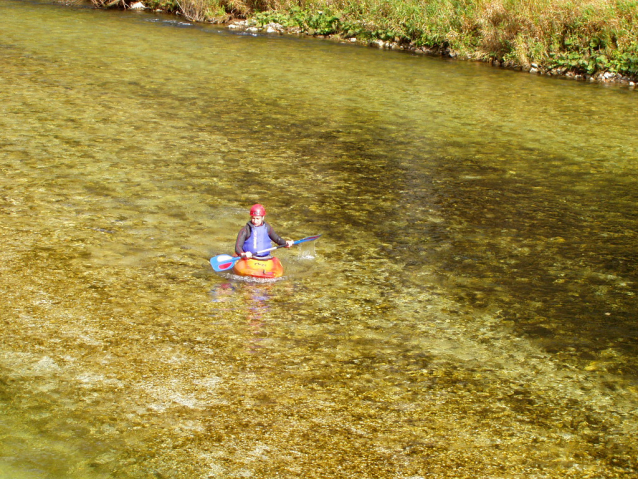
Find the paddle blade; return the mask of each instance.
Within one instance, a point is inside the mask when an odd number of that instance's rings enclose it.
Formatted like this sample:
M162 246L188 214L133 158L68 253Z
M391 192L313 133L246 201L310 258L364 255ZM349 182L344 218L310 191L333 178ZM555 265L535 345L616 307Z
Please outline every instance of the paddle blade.
M293 242L294 245L309 241L312 241L317 239L322 236L321 233L320 235L310 236Z
M229 255L223 254L224 255L219 255L210 259L211 265L216 272L226 271L227 270L232 269L235 264L242 257L233 257Z

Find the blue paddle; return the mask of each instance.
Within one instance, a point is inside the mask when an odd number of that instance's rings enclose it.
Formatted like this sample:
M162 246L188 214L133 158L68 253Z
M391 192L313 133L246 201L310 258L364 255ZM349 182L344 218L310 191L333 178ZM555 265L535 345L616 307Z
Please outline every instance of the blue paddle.
M224 254L213 257L210 260L211 265L216 272L221 272L230 269L234 266L236 262L242 259L241 255L233 257L234 256ZM294 245L318 239L322 235L317 235L313 236L310 236L293 242L293 246ZM259 255L268 252L272 251L285 246L277 246L257 252L256 255Z

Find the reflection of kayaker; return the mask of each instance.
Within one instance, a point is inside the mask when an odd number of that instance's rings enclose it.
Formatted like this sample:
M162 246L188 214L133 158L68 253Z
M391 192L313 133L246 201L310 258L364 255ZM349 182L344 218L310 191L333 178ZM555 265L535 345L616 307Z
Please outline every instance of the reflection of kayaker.
M265 208L260 204L255 204L250 211L250 221L242 228L238 234L235 246L235 253L243 258L234 265L233 271L239 275L272 278L282 277L283 273L283 267L278 259L270 255L268 249L272 248L272 243L289 248L293 245L293 241L282 239L264 219L266 214Z

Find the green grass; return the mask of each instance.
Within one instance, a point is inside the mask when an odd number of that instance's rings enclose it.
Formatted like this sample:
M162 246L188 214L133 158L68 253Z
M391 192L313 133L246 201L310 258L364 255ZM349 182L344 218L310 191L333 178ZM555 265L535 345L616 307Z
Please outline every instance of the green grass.
M232 18L249 18L262 25L273 22L311 34L353 37L363 41L384 41L468 59L499 62L507 66L527 68L533 63L543 69L587 75L605 72L617 73L634 79L638 78L638 0L359 0L143 0L147 6L180 13L195 21L227 21ZM117 7L133 0L91 0L104 7L110 1Z

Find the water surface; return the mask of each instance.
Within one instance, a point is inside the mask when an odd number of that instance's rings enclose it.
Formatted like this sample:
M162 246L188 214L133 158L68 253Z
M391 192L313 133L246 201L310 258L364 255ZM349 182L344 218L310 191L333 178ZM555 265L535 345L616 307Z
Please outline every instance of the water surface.
M0 373L0 475L15 478L199 477L434 478L493 477L632 477L636 475L638 344L636 305L638 124L635 91L545 78L476 65L301 38L243 35L149 13L99 11L20 1L1 3L0 161L1 308ZM231 252L236 235L254 202L263 202L278 233L293 240L322 232L321 241L277 254L287 268L284 281L253 283L215 274L207 261L213 255Z

